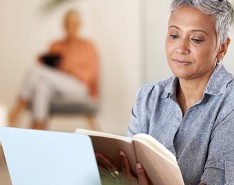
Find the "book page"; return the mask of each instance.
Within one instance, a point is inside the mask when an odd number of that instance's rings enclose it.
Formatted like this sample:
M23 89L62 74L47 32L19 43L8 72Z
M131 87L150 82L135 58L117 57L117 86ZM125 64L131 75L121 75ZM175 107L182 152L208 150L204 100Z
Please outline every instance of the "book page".
M147 146L152 150L159 153L168 160L170 161L177 166L177 161L175 156L163 145L154 138L151 136L147 134L137 134L133 136L133 139L138 141L142 143Z
M132 143L132 139L129 137L117 135L103 132L90 130L84 129L76 129L75 133L88 135L91 136L98 136L108 138L112 138L122 140L130 143L131 141Z
M139 162L142 164L146 172L151 185L184 185L183 179L180 171L179 167L166 158L161 156L161 154L156 152L152 150L147 146L138 141L134 140L135 147L137 159L138 163Z

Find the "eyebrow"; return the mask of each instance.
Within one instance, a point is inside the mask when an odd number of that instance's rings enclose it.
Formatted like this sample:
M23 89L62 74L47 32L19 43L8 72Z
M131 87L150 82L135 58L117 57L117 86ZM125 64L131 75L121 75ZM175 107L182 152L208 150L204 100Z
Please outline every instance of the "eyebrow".
M193 32L201 32L207 35L209 34L206 32L206 31L198 29L190 30ZM174 28L180 30L182 30L180 28L174 25L170 25L172 26L169 26L169 30L170 28Z

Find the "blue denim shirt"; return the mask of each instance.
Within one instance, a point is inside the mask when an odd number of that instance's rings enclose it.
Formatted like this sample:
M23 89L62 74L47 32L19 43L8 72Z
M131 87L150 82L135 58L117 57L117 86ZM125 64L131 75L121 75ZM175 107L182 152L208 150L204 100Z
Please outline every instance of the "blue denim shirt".
M184 181L186 185L197 185L202 182L208 185L234 185L234 83L233 76L227 72L223 65L217 65L208 83L201 100L187 110L183 117L181 109L176 100L176 87L178 82L178 78L172 77L167 80L151 84L145 85L141 87L138 93L135 105L132 110L132 116L128 131L128 137L138 133L145 133L151 135L160 142L176 156Z

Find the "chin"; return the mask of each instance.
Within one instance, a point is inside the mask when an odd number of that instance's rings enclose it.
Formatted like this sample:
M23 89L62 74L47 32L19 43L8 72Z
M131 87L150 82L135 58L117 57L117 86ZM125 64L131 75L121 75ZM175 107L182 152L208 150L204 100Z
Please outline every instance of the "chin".
M176 76L178 78L184 79L187 80L192 79L192 73L188 72L190 71L183 70L179 70L171 69L171 70L175 77Z

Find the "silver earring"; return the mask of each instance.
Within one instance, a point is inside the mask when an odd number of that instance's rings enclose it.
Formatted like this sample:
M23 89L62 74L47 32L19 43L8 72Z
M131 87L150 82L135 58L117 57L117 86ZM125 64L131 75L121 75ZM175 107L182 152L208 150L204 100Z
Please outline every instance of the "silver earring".
M217 64L220 65L222 64L223 60L222 58L221 58L217 60Z

